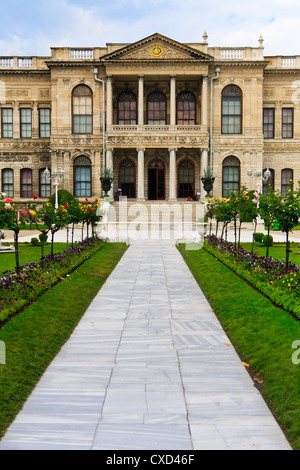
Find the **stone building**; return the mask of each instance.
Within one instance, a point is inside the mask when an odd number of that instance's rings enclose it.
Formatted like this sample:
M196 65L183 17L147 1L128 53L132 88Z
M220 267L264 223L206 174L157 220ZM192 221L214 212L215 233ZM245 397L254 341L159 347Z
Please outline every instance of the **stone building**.
M138 200L176 200L194 196L198 192L204 197L201 179L204 169L211 165L215 178L213 193L218 197L241 186L266 190L269 183L284 193L291 178L295 183L300 179L300 57L264 56L263 38L259 39L258 47L209 47L206 32L201 43L185 44L177 42L160 34L156 34L131 44L108 43L106 47L80 48L59 47L51 49L50 57L0 57L0 190L18 201L25 201L35 195L46 199L53 191L53 181L45 179L44 169L64 169L64 179L60 186L80 197L94 198L101 195L100 175L105 167L114 172L113 195L119 187L130 198ZM270 168L271 176L266 184L261 178L254 180L248 174L249 170L262 170Z

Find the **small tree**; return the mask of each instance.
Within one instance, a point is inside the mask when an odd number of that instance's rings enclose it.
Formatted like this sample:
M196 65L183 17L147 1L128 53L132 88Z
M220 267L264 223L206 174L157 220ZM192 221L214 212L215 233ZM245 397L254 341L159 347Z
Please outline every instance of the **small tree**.
M289 255L290 251L289 246L289 233L299 224L300 210L300 186L295 192L293 189L293 183L294 182L290 181L290 187L287 192L286 196L280 196L276 197L275 217L278 221L280 230L286 234L286 268L288 268L289 260Z
M269 184L268 189L268 195L261 195L259 201L259 212L261 216L264 221L267 228L266 249L266 257L269 258L269 251L270 229L276 218L276 207L280 205L281 201L281 197L273 190ZM280 197L280 201L279 198Z
M14 232L15 248L16 272L19 273L20 271L19 256L19 234L20 230L24 225L27 217L23 213L19 215L17 206L13 206L13 200L9 198L4 198L2 193L1 199L0 208L1 215L0 213L0 220L1 228L7 226L9 230L11 230Z

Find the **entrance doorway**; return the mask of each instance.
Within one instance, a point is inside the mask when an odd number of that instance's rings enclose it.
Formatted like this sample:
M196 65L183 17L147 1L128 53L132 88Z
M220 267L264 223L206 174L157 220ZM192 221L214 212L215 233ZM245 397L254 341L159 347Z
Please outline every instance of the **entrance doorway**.
M160 160L157 159L150 162L148 169L148 200L165 200L165 167L164 163Z

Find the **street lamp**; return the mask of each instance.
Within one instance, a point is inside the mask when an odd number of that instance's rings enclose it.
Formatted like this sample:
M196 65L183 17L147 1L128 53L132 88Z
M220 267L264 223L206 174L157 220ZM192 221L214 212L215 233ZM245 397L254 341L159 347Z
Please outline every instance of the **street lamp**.
M63 180L64 176L64 170L62 169L54 169L52 173L52 176L50 176L50 171L46 166L46 168L44 171L45 178L49 181L52 179L54 180L55 194L55 209L58 209L58 184Z

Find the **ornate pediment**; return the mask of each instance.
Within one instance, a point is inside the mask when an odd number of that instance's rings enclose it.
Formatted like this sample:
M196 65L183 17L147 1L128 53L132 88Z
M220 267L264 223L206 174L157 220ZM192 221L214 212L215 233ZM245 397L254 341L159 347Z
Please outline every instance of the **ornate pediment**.
M133 44L130 44L120 49L108 54L100 59L106 62L123 61L128 61L132 62L139 61L196 61L209 62L213 60L211 56L188 46L163 36L157 33Z

